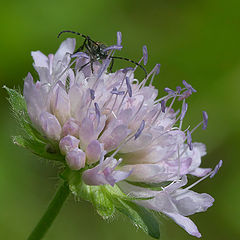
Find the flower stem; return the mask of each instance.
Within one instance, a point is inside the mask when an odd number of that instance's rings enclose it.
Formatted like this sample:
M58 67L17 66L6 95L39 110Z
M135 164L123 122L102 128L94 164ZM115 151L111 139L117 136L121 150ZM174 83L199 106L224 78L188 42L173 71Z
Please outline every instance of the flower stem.
M38 240L42 239L52 224L54 220L58 214L63 204L67 198L70 192L67 182L64 182L59 188L54 197L50 203L45 213L42 217L39 222L30 235L27 240Z

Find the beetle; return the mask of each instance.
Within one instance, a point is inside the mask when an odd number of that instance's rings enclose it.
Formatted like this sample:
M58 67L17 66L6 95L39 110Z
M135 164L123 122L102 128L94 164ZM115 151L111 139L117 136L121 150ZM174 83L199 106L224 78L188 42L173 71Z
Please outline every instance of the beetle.
M97 61L102 60L109 58L111 59L111 63L109 69L111 73L113 67L114 61L114 59L118 59L128 61L138 66L144 71L145 75L146 78L147 76L147 72L146 70L141 64L134 61L128 58L119 56L111 56L110 57L109 52L114 49L121 49L120 45L121 44L113 46L116 48L106 46L106 45L100 42L92 40L90 37L81 33L69 30L64 30L59 33L57 37L59 38L63 33L70 33L78 35L84 38L84 42L83 43L74 53L76 53L82 51L89 55L90 59L90 61L83 65L80 69L81 70L85 67L90 64L92 72L93 72L93 63ZM118 37L121 38L121 35Z

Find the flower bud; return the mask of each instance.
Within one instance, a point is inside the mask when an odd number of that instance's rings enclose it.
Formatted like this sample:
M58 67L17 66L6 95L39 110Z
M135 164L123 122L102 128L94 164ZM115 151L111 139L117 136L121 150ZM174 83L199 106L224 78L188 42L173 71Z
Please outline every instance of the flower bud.
M73 136L78 137L79 135L79 126L76 120L75 120L71 118L65 122L62 128L62 136L72 135Z
M66 157L66 161L69 167L73 170L79 170L85 166L86 156L84 152L80 149L76 148L77 149L71 150L71 151L67 153Z
M41 127L44 133L49 138L53 140L59 140L60 138L61 130L61 126L59 122L55 116L47 112L43 112L40 116L40 121Z
M68 154L66 153L76 148L78 148L78 147L80 140L73 136L69 135L68 135L64 137L60 140L59 146L60 150L60 152L64 155Z

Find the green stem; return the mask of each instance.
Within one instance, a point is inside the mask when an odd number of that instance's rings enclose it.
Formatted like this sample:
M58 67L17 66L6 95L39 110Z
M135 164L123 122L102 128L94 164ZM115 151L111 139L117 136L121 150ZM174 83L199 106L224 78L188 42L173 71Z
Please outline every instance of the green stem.
M63 204L67 198L70 192L69 189L67 182L64 182L59 188L54 197L50 203L45 213L42 217L37 225L32 232L28 238L28 240L38 240L42 239L52 224L54 220L58 214Z

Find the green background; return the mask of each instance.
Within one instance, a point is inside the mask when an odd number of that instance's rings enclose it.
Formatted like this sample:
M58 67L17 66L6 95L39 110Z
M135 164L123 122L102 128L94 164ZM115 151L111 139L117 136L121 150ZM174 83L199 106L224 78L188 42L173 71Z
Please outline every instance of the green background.
M1 86L5 84L10 87L23 87L23 79L29 71L33 72L30 50L40 50L46 54L56 51L61 41L55 37L59 31L66 29L79 31L109 45L116 42L116 32L120 30L123 35L123 44L124 48L120 54L135 60L139 59L142 53L142 45L147 44L149 52L148 72L157 62L162 64L161 71L155 80L155 86L163 93L162 89L167 86L173 88L185 79L199 91L188 100L189 106L186 123L193 126L200 121L202 109L209 113L209 128L205 131L199 130L193 135L194 140L206 143L209 154L204 158L203 166L213 167L221 158L225 163L216 178L206 180L195 187L196 191L210 193L216 200L214 206L204 213L197 214L192 217L206 240L233 240L240 239L240 193L239 189L240 177L240 160L239 156L240 142L240 113L239 109L240 73L240 27L240 2L235 0L194 0L145 1L137 0L100 0L36 1L30 0L20 1L14 0L1 3L0 10L1 33L0 42L0 76ZM1 105L0 134L0 239L15 240L25 239L41 216L58 185L56 168L53 164L37 158L30 153L12 144L11 137L17 133L16 123L11 117L6 92L1 88L0 97ZM97 214L90 204L82 201L76 202L71 196L45 238L47 240L78 240L85 239L90 240L101 239L106 240L151 239L146 234L135 229L128 219L118 215L114 221L104 222ZM195 240L174 223L163 218L160 226L163 240ZM116 66L126 66L121 60ZM141 79L143 75L140 71L137 76Z

